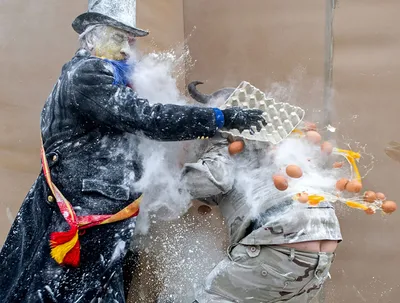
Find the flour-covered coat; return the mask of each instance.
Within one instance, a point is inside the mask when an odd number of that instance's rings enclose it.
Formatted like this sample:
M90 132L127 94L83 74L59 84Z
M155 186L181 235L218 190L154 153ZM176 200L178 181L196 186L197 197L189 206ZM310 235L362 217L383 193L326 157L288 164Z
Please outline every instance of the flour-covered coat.
M157 140L178 140L195 139L202 136L212 137L216 132L215 114L212 108L181 107L174 105L151 105L145 100L138 98L134 91L124 84L117 68L109 62L92 56L86 50L81 50L63 67L61 75L43 109L41 116L41 129L44 146L53 181L73 206L77 215L104 214L115 214L141 195L131 185L140 178L142 171L141 160L137 152L137 133ZM58 208L41 172L26 197L14 222L0 254L0 303L21 302L99 302L125 302L123 286L122 264L136 221L132 219L88 229L80 238L81 248L81 265L77 268L59 266L50 256L49 237L50 232L67 230L68 226Z

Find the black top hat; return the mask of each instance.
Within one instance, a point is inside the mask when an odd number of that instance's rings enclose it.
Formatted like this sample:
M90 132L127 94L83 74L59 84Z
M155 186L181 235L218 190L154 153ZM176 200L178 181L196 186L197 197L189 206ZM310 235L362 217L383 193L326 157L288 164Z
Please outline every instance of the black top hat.
M150 32L136 28L136 0L89 0L88 8L88 12L82 14L76 18L72 24L73 29L79 34L83 33L88 26L95 25L108 25L131 33L137 37L142 37L148 35Z

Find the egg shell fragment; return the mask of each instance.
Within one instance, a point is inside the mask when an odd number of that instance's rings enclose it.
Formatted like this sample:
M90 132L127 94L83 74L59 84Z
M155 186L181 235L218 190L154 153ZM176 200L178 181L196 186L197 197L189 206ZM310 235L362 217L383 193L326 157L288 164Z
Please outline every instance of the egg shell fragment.
M297 200L301 203L307 203L309 201L309 197L308 194L303 192L304 193L298 193L297 196Z
M367 215L371 215L375 214L375 211L371 208L369 208L364 211Z
M335 168L342 168L344 164L343 162L336 162L334 163L333 163L332 167Z

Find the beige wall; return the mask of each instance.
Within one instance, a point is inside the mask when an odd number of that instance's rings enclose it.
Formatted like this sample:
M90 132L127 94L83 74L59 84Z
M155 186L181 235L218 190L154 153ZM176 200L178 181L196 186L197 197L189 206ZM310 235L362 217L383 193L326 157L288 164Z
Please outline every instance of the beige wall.
M385 156L383 149L390 140L399 140L399 129L400 123L397 117L400 107L398 100L398 92L400 76L400 63L398 56L400 49L400 21L398 17L400 3L396 1L352 0L354 1L340 1L336 12L335 29L336 45L334 71L334 81L337 92L335 99L337 115L335 119L344 135L366 144L369 152L375 156L374 170L365 178L365 187L382 190L394 201L400 201L400 193L397 188L400 178L400 166ZM398 212L389 217L376 216L370 217L356 211L341 211L344 242L338 251L337 261L333 273L333 282L328 293L328 303L345 302L399 302L400 293L398 269L400 265L400 238L397 234L400 217Z
M139 40L139 45L142 52L145 53L157 51L175 51L177 55L181 54L183 50L182 46L184 41L184 34L183 5L182 0L174 0L164 1L152 0L140 1L137 1L137 22L139 27L150 30L150 34L145 38ZM180 90L184 90L185 86L184 81L184 76L177 78L177 83Z
M269 88L273 82L287 81L289 76L293 76L293 86L296 90L297 98L313 96L307 103L316 105L321 102L319 97L322 92L315 80L319 80L323 73L324 21L324 8L323 1L308 0L304 1L288 0L283 1L275 0L258 0L236 1L232 6L232 1L226 0L213 1L201 0L196 1L184 0L185 35L193 31L192 38L188 40L191 54L197 63L193 70L188 74L188 81L197 80L206 80L207 82L203 89L211 91L219 88L223 85L236 86L243 80L249 81L259 88L265 89ZM300 84L306 88L301 89Z
M169 49L193 32L189 42L192 57L197 60L196 66L187 74L187 80L207 80L204 91L211 91L224 85L234 86L244 79L261 88L274 91L282 98L287 98L289 91L292 97L288 101L300 104L307 108L322 107L324 8L323 1L311 0L244 0L240 1L182 0L170 1L138 0L138 25L151 30L151 36L142 40L141 49ZM0 124L0 190L2 197L0 204L0 243L5 238L12 220L29 188L39 172L39 116L42 106L58 76L62 65L72 56L76 47L76 36L70 25L74 17L86 9L86 1L70 0L66 2L0 0ZM396 1L355 0L340 2L336 11L335 28L336 43L334 72L336 116L335 123L346 136L364 142L375 156L375 168L365 181L365 186L382 190L394 200L400 200L395 186L400 176L397 164L386 158L383 152L384 145L392 139L399 140L397 119L398 107L396 86L400 76L400 62L397 57L400 46L398 13L400 6ZM339 210L344 236L332 273L333 279L325 293L327 303L347 302L396 303L400 294L397 272L400 245L397 233L398 213L386 219L379 215L368 217L357 211ZM277 91L274 82L290 82L289 89ZM315 112L312 118L318 119L321 113Z
M72 57L77 46L75 34L71 27L72 19L85 9L84 2L76 0L69 0L68 3L56 1L0 1L0 8L0 128L1 132L0 141L0 190L1 194L0 207L0 242L2 243L6 236L11 223L17 212L23 199L40 171L40 133L39 124L40 112L45 101L59 75L62 65Z
M144 52L155 51L165 51L175 47L184 40L183 8L182 4L182 0L174 0L166 1L150 0L140 1L137 2L137 21L138 27L149 30L150 34L146 38L139 40L139 44Z

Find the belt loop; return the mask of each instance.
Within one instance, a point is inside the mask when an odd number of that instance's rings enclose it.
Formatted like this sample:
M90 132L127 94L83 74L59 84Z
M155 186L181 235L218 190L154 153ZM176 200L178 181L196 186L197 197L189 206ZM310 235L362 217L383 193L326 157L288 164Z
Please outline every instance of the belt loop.
M319 280L317 281L321 281L323 277L322 276L323 273L330 267L331 263L331 258L329 258L327 253L321 252L317 254L319 255L318 259L318 263L316 269L315 267L314 276Z
M235 246L236 246L240 243L234 243L228 246L226 252L227 250L227 255L232 262L233 260L231 256L231 252Z
M292 261L293 261L295 257L295 249L293 248L290 249L290 253L289 260Z
M333 251L332 256L331 264L333 264L334 261L336 257L336 253L334 252Z

